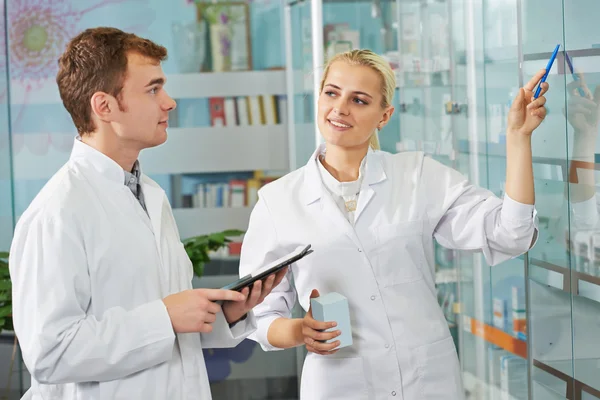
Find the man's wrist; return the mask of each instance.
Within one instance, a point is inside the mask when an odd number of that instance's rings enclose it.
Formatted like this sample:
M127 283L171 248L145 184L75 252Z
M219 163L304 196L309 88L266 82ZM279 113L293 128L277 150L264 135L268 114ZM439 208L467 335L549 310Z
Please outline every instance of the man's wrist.
M248 315L248 312L241 317L235 321L230 323L229 322L229 327L231 328L235 326L238 323L247 319Z

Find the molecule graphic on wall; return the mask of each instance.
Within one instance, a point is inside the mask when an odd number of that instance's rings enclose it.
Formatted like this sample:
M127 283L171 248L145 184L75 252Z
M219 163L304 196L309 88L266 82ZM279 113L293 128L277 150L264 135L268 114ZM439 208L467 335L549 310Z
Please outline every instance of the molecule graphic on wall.
M83 16L99 8L110 4L121 3L132 0L103 0L81 9L75 9L73 0L18 0L11 1L8 10L8 19L9 57L11 80L20 82L25 85L26 94L40 85L43 80L55 77L57 72L57 60L69 40L78 33L78 25Z
M100 8L115 4L138 2L148 3L148 0L100 0L90 1L60 0L10 0L7 5L8 43L5 43L4 29L5 19L1 19L0 44L0 82L0 104L6 104L8 100L5 80L7 63L5 48L8 44L8 60L13 116L12 132L19 132L20 124L25 110L36 90L41 89L47 81L54 81L58 67L58 59L70 39L87 27L81 25L81 20L90 13ZM47 135L48 143L39 143L39 137L34 140L39 148L35 153L44 154L48 151L48 146L53 144L68 150L72 143L72 138L64 143L50 143L52 139L51 135ZM13 137L13 151L18 152L23 144L24 136L16 133ZM129 27L124 29L133 30Z

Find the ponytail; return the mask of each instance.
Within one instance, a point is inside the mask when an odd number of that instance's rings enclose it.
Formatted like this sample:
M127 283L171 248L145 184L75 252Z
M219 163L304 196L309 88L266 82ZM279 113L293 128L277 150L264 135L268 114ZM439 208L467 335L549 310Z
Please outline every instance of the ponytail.
M379 150L381 149L379 139L378 137L379 129L376 129L371 136L369 142L369 146L374 150Z

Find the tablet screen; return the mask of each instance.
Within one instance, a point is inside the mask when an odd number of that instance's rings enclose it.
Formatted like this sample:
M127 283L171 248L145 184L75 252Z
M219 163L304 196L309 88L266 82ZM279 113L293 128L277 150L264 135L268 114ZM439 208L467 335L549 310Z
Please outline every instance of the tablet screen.
M240 291L244 288L252 285L255 281L264 279L270 275L275 273L301 259L314 251L310 249L311 245L310 244L306 246L299 246L292 252L258 269L251 274L241 278L237 281L223 287L222 289L235 290Z

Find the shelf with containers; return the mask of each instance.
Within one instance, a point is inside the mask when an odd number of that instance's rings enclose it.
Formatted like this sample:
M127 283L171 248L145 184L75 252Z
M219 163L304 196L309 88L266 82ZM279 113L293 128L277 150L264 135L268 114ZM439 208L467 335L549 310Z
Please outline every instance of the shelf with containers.
M593 95L600 70L599 36L594 31L596 20L592 15L598 3L584 0L519 1L499 2L483 1L482 18L482 44L471 56L471 63L482 78L481 88L476 94L482 101L475 111L480 119L479 128L482 136L458 139L459 158L473 160L482 165L488 187L493 191L503 193L506 156L502 122L506 117L508 102L515 94L515 90L546 64L555 45L561 43L561 49L548 78L551 89L547 96L548 117L532 136L536 200L540 229L536 246L523 257L510 262L517 277L522 277L526 294L526 360L517 362L508 372L528 377L520 383L516 381L510 394L521 393L516 398L539 399L598 399L598 356L595 344L600 329L596 321L600 312L598 278L595 263L594 237L597 230L593 213L580 216L581 200L588 200L587 210L597 209L595 181L598 127L581 135L573 124L577 124L577 107L573 105L573 77L564 56L565 49ZM496 296L493 289L500 282L506 263L483 272L484 299ZM484 366L490 356L463 354L463 358L473 358L478 369L474 376L492 384L490 374L487 379ZM557 18L558 23L551 26L542 24L540 18ZM462 287L460 293L477 292L477 288ZM492 341L488 337L479 347L484 348ZM464 64L467 57L459 54L459 63ZM463 352L470 348L463 343ZM480 398L495 398L488 394ZM490 311L484 310L484 318Z

